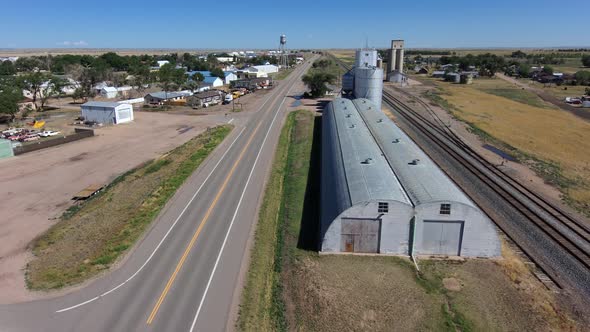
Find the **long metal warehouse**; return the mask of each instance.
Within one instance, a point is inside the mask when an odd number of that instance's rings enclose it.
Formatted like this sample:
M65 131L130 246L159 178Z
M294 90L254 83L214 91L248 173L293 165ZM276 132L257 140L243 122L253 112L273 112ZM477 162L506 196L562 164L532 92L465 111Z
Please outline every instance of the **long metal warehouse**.
M347 99L337 99L324 109L322 123L322 132L321 235L322 240L321 251L326 252L376 252L407 255L409 246L409 221L414 213L409 199L399 183L352 102Z
M354 144L350 136L354 133L362 143L359 154L378 154L377 161L385 160L385 167L365 168L361 182L367 185L381 185L392 187L387 181L395 183L395 192L399 194L398 188L402 188L401 197L405 197L402 213L397 213L398 204L372 218L381 222L393 215L394 232L379 233L380 242L376 252L400 254L493 257L500 255L500 244L495 228L487 217L436 165L417 145L368 99L347 100L337 99L327 107L323 121L322 166L322 251L358 251L355 247L351 248L341 245L340 250L333 244L337 230L344 234L336 225L332 231L332 223L342 223L343 216L334 216L334 195L352 196L363 189L350 184L359 181L344 168L344 183L334 171L337 167L330 163L356 164L361 157L351 158L349 151ZM368 213L359 213L354 209L345 210L345 219L366 220ZM367 183L365 178L375 178L377 183ZM362 228L358 237L364 237ZM407 207L411 207L411 212L407 215ZM359 135L355 133L370 133L367 135ZM373 197L378 203L379 197ZM342 118L349 121L338 120Z

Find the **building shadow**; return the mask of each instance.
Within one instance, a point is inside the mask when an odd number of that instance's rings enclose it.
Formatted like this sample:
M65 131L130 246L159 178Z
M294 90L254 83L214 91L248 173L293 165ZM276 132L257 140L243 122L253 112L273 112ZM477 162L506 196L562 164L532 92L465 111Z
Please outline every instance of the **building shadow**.
M300 250L319 251L319 232L320 212L321 154L321 137L322 117L317 115L314 119L314 124L313 137L308 175L302 216L297 246Z

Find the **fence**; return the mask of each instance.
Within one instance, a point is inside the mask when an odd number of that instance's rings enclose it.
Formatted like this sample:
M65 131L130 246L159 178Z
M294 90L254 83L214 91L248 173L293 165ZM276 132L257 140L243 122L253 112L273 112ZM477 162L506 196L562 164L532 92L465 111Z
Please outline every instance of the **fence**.
M16 147L13 149L14 155L18 155L43 149L67 143L90 137L94 136L94 130L90 129L79 128L75 128L75 133L70 135L41 141L34 143Z

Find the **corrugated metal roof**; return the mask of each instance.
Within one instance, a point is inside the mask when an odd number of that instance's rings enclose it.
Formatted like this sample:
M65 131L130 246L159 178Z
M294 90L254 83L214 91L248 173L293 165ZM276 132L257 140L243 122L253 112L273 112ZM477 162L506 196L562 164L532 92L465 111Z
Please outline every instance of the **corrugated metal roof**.
M394 174L354 105L349 99L336 98L332 103L333 112L329 112L335 119L344 167L344 171L352 205L362 202L374 200L393 200L411 204L401 185Z
M115 102L108 102L94 101L90 101L81 105L81 107L97 107L110 108L114 108L119 106L122 104Z
M432 202L443 201L451 201L463 203L470 206L476 207L471 201L415 143L380 110L370 101L366 99L357 99L353 101L367 126L380 147L394 172L415 205ZM413 160L418 160L416 165L411 164Z
M164 100L169 99L180 97L184 97L188 95L186 93L178 92L167 92L161 91L159 92L154 92L147 95L154 97L155 98L156 98Z

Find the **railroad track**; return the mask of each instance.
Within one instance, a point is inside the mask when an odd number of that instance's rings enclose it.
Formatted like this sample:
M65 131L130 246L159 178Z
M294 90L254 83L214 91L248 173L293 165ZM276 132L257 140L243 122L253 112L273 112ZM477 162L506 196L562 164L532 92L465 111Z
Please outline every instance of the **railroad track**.
M394 96L389 91L383 90L383 101L398 111L401 116L436 145L505 201L545 235L587 269L590 270L590 227L585 223L577 219L545 199L493 165L462 141L462 139L443 122L427 103L404 91L401 92L421 105L429 114L432 120L416 111ZM535 255L521 245L511 233L505 220L494 220L497 226L519 251L550 279L557 287L562 288L558 275L538 260L534 259ZM351 68L332 55L333 59L347 71ZM548 280L542 280L546 286ZM541 279L546 279L541 276L537 275Z
M536 194L529 198L530 191L520 184L514 185L515 180L502 172L485 160L474 151L464 145L457 145L447 136L447 132L438 127L388 92L384 90L383 97L385 103L396 109L401 116L447 154L494 192L562 248L586 268L590 270L590 233L585 225L554 207ZM560 288L559 276L552 273L521 246L519 246L535 264L539 266ZM513 242L518 243L509 230L505 220L493 220L496 224Z

